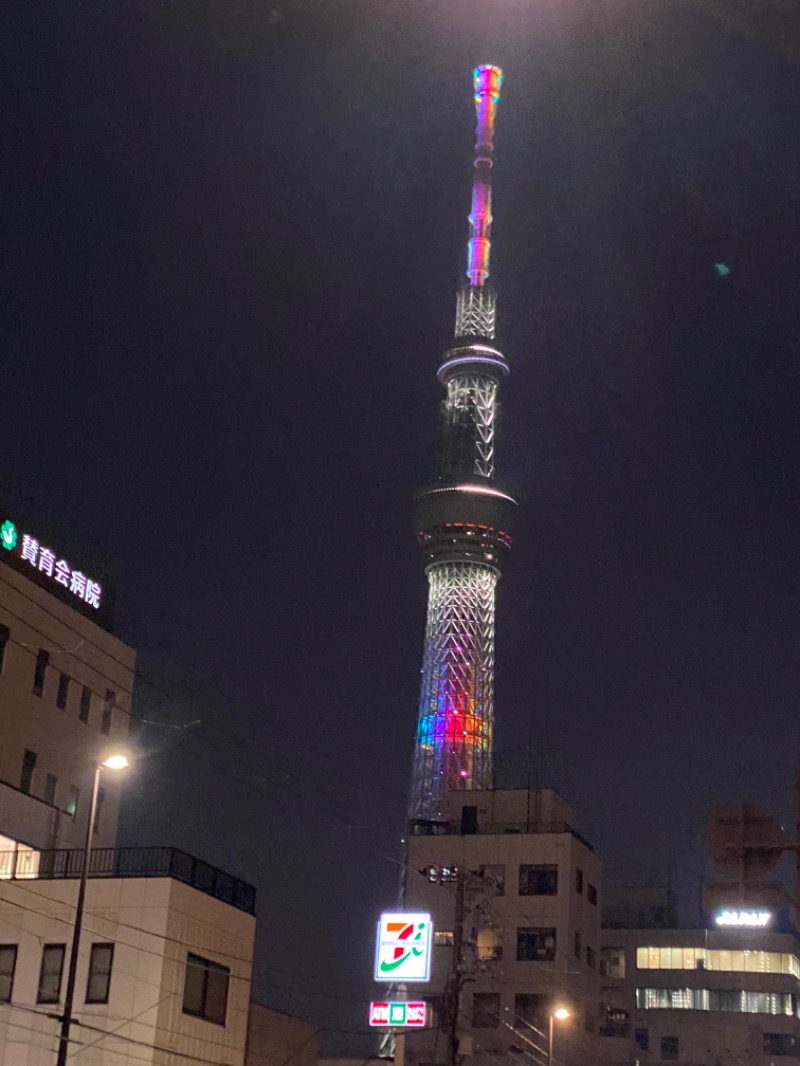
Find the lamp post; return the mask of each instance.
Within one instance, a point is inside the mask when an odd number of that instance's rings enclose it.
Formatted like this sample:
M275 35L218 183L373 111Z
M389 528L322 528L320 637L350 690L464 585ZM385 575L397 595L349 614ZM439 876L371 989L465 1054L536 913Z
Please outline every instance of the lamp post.
M57 1059L57 1066L66 1066L70 1031L71 1027L79 948L82 928L85 899L92 846L92 839L97 810L100 775L104 768L115 770L123 769L129 765L129 756L120 750L116 750L95 764L88 823L85 842L68 969L64 1008L61 1021Z
M551 1010L549 1017L549 1034L548 1057L548 1066L553 1066L554 1020L557 1019L561 1021L566 1020L571 1016L569 1010L562 1006Z

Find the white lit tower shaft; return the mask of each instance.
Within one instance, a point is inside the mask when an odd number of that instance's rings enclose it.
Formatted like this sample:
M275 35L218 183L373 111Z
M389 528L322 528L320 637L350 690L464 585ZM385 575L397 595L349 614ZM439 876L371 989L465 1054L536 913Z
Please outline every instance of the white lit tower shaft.
M509 369L506 360L495 344L495 294L488 285L491 229L491 181L494 123L502 79L500 68L485 65L474 71L477 130L468 249L467 282L458 294L454 344L445 352L437 374L447 393L443 404L437 479L416 496L415 529L427 562L429 593L420 700L409 815L411 822L442 820L449 790L491 788L494 698L495 587L511 543L510 528L515 502L494 484L494 448L498 385Z

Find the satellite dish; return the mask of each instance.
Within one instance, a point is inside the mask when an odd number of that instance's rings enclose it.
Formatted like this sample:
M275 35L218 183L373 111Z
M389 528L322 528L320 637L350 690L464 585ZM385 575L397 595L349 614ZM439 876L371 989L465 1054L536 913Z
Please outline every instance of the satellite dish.
M788 845L786 834L775 816L766 809L756 804L746 803L731 803L715 808L706 830L704 840L706 856L727 879L748 881L757 879L773 868Z

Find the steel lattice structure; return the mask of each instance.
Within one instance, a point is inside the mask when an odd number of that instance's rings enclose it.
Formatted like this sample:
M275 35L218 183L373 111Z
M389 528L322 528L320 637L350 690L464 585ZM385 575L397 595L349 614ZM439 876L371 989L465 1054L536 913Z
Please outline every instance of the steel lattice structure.
M495 343L496 297L487 284L491 244L491 177L494 125L503 73L495 66L480 66L474 73L477 131L466 283L457 296L455 340L439 364L438 377L445 389L436 481L417 495L415 517L418 540L426 557L429 594L420 702L409 815L412 823L447 819L447 794L455 789L484 789L492 786L492 747L494 716L495 588L512 539L509 530L515 502L494 484L498 387L509 366Z

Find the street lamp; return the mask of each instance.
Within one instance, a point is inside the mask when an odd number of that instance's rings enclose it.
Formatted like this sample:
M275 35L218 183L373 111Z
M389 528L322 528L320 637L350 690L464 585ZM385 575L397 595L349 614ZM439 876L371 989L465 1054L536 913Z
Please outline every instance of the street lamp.
M555 1019L562 1021L569 1019L571 1015L570 1011L564 1006L560 1006L551 1010L549 1017L549 1034L548 1057L548 1066L553 1066L554 1022Z
M97 809L100 776L103 769L120 770L129 766L130 761L129 754L120 748L115 748L106 752L95 764L90 806L83 857L67 977L64 1010L62 1015L57 1058L57 1066L66 1066L76 978L79 947L82 928L85 898L92 846L92 840Z

